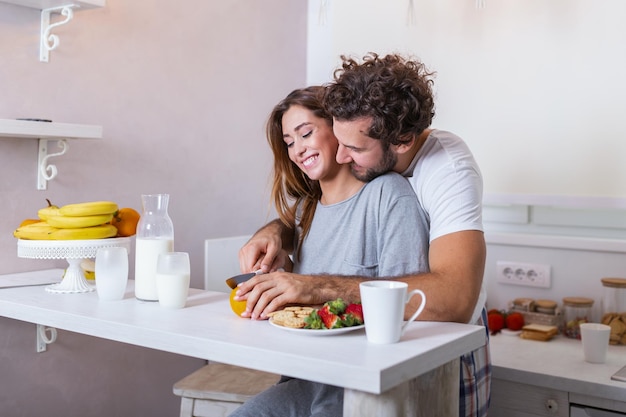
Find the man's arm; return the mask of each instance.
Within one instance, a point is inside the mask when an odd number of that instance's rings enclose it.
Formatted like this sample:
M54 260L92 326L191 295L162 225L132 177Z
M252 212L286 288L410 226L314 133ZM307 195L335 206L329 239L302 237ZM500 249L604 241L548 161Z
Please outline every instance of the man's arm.
M409 276L399 279L409 284L409 290L418 288L425 292L427 300L426 307L419 317L420 320L437 321L446 321L466 323L471 319L480 293L484 272L486 253L486 247L483 231L461 231L441 236L431 242L429 254L430 273ZM410 300L405 316L407 319L419 306L420 299Z
M245 245L239 251L240 268L242 272L248 272L262 269L264 273L275 271L280 268L286 268L288 254L293 251L293 241L294 231L293 227L288 227L277 218L257 231Z
M360 301L359 283L372 278L325 275L303 275L284 272L274 272L272 273L258 275L239 285L236 300L247 300L247 309L241 316L256 319L266 319L270 313L289 305L321 305L327 301L341 298L348 302Z
M483 277L486 252L484 237L482 231L463 231L442 236L432 241L429 252L430 272L387 279L396 279L409 284L409 290L417 288L425 292L427 300L426 306L418 319L430 321L448 321L466 323L470 320L479 296ZM239 298L248 300L248 308L243 316L255 319L265 319L269 313L289 304L308 304L317 305L340 297L350 302L360 299L359 282L374 279L370 277L351 277L328 275L303 275L278 272L256 276L239 287ZM420 299L416 298L410 302L405 314L406 319L417 309Z

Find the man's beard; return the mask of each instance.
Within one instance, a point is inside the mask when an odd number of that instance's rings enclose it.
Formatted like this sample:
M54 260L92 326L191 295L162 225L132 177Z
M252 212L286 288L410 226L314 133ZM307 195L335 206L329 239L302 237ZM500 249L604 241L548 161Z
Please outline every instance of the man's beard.
M351 164L351 170L353 175L359 180L365 182L371 181L377 177L392 170L397 162L397 155L387 147L383 154L382 159L378 165L374 167L366 169L365 172L359 172L355 170L355 164L353 161Z

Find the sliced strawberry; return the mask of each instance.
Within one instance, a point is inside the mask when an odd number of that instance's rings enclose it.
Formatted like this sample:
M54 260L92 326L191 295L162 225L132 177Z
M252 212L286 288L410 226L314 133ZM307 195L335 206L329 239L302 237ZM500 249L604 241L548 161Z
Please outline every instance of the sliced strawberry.
M353 325L359 325L364 323L363 315L362 306L359 302L358 304L353 303L353 304L348 305L346 309L344 314L346 317L351 316L353 317L354 323Z
M332 313L328 305L324 305L321 309L318 310L318 314L327 329L338 328L336 327L341 327L341 323L338 315Z

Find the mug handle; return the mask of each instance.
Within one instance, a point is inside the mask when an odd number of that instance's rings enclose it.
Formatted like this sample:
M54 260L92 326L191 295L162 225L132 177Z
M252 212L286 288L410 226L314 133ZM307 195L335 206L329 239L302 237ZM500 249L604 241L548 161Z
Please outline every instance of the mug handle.
M422 300L421 304L414 314L410 317L408 321L404 323L401 327L401 334L403 334L407 327L410 322L414 321L418 317L425 307L426 303L426 297L423 291L419 290L420 289L416 289L409 292L407 296L405 304L407 304L410 300L415 294L420 294Z

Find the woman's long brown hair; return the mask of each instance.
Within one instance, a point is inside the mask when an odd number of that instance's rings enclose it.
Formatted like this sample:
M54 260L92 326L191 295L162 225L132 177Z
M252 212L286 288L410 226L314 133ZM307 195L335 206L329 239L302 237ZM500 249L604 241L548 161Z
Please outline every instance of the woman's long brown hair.
M322 102L325 88L321 86L313 86L305 88L294 90L278 104L274 108L268 120L266 128L267 139L274 155L274 161L271 197L281 221L289 227L300 230L298 248L309 231L317 204L322 194L319 181L309 179L296 164L291 161L289 157L287 147L284 141L282 126L282 117L291 106L298 105L310 110L315 116L324 119L332 126L332 117L323 109ZM298 207L301 207L301 212L297 213Z

